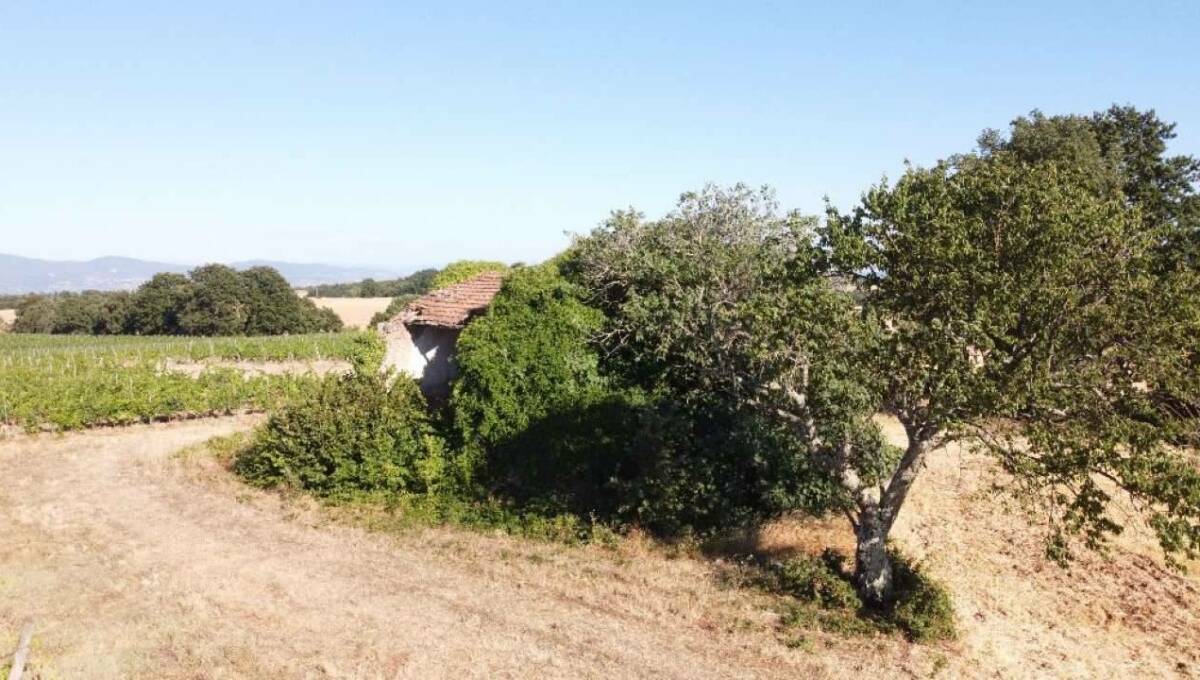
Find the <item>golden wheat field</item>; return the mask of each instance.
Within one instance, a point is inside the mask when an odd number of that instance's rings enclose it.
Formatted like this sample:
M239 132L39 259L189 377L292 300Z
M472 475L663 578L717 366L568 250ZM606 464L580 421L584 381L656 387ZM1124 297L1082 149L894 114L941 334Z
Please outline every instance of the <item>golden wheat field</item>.
M311 299L317 306L332 309L348 328L365 328L374 314L385 310L393 298L386 297L364 298L325 298L315 297Z

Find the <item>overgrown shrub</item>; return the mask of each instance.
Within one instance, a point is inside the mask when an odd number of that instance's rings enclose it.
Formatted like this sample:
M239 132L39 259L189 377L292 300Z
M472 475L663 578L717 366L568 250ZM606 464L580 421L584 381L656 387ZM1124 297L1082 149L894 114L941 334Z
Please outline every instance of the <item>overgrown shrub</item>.
M40 296L30 296L16 308L16 316L11 329L17 333L37 333L46 334L54 332L56 305L52 298Z
M900 554L893 552L895 588L896 598L889 615L890 619L914 641L933 641L954 639L957 634L955 625L953 605L949 591L944 586L921 571L917 564Z
M429 284L429 289L434 290L468 280L484 272L493 271L503 272L510 268L505 263L497 261L471 260L460 260L451 263L433 276Z
M262 487L287 486L304 489L325 496L348 496L359 492L422 493L439 491L451 470L445 443L436 432L419 389L411 379L397 379L389 386L385 377L374 371L327 379L315 391L272 416L235 463L235 469L250 482Z
M825 608L859 610L863 605L853 585L846 577L841 555L829 550L820 557L801 556L770 564L768 572L773 580L773 589L801 600L816 603Z
M368 331L356 334L352 341L352 347L350 353L350 360L354 373L360 375L370 375L377 374L381 371L387 348L383 337L377 333Z
M803 555L764 564L755 583L768 591L788 596L794 600L785 607L781 622L784 627L809 627L840 634L857 635L898 630L915 642L929 642L953 639L956 634L951 596L945 587L921 571L917 564L893 550L895 587L893 599L880 607L867 606L855 588L841 555L828 549L820 557Z
M454 386L450 407L456 436L474 467L477 483L524 503L542 503L565 512L610 514L614 508L611 482L636 423L633 399L600 375L599 355L591 340L603 321L599 313L581 301L581 291L561 275L562 258L542 265L518 270L508 277L487 314L468 325L459 338L457 359L460 375Z
M596 340L605 326L602 314L583 300L587 292L570 279L574 256L570 253L546 264L513 270L487 313L467 327L459 338L457 360L460 372L450 403L457 438L474 466L476 480L489 490L521 503L540 503L556 512L569 512L624 524L636 524L660 534L701 533L717 527L744 522L796 508L817 509L827 505L833 491L808 469L808 459L784 430L750 414L683 407L648 388L634 389L606 373L606 358Z

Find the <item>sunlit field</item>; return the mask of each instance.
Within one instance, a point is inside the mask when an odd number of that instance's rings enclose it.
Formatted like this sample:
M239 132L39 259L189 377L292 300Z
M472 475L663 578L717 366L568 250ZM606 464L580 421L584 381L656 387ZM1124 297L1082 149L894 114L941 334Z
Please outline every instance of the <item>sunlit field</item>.
M282 336L211 338L110 336L59 336L8 334L0 336L0 424L27 428L74 429L88 426L125 424L188 416L230 413L240 409L262 410L293 395L318 378L318 371L307 369L319 363L341 362L348 357L357 333ZM246 362L286 363L285 370L247 372L242 365Z

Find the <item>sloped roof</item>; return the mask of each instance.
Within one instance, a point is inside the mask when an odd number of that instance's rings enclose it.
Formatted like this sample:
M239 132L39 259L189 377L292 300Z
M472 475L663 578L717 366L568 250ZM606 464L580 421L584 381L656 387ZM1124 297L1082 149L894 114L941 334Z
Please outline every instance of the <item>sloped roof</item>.
M419 325L449 328L462 328L473 317L486 309L500 289L504 273L492 271L482 273L466 281L433 291L411 302L392 322L399 321L407 325Z

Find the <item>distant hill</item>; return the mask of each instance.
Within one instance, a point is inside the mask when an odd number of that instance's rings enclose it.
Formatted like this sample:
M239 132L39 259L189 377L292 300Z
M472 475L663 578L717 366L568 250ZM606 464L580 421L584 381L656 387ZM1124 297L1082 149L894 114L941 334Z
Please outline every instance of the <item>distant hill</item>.
M119 290L135 288L155 274L161 272L185 272L196 266L141 260L123 257L103 257L86 261L55 261L0 254L0 294L35 293L88 290ZM356 281L368 278L395 278L399 274L393 271L312 263L295 263L260 260L227 263L238 269L260 266L274 267L295 287Z

